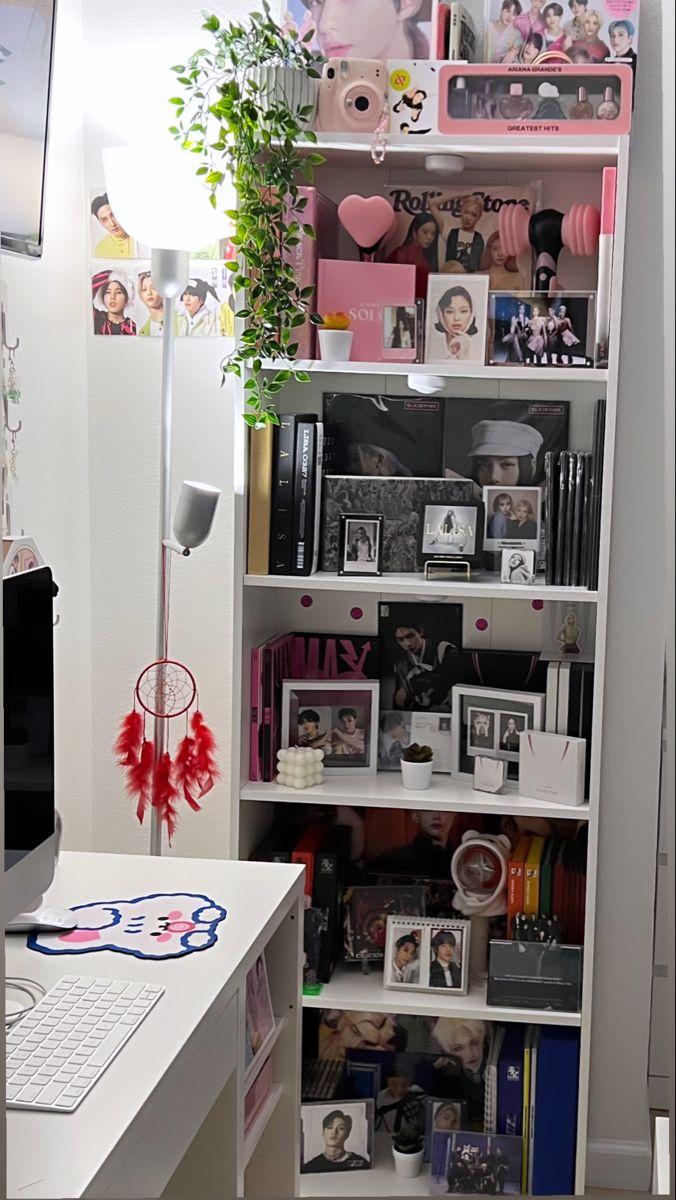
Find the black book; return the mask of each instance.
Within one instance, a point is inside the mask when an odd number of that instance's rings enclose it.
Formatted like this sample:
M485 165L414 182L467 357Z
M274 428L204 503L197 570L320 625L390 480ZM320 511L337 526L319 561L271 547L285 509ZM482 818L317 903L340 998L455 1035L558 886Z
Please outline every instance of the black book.
M291 575L293 540L293 506L294 467L297 415L279 415L280 425L274 427L271 508L270 554L269 569L271 575Z
M571 575L570 582L572 586L578 586L580 581L581 540L582 536L582 516L584 497L585 477L587 462L587 455L579 452L576 456L576 466L575 499L573 515L573 538L571 562Z
M576 500L577 468L577 454L572 452L568 456L567 485L567 514L565 534L564 568L563 583L566 586L572 586L574 533L574 516Z
M592 511L592 537L589 570L589 590L596 590L598 586L600 541L600 532L602 501L603 471L603 455L605 436L606 406L605 398L599 398L596 404L594 422L594 444L593 448L594 462L594 477Z
M350 860L352 829L348 826L335 825L329 830L320 850L316 853L313 886L313 905L325 911L327 915L327 926L322 940L317 975L320 982L328 984L342 947L342 891L347 878Z
M545 472L544 499L545 503L545 583L550 586L554 584L555 578L555 565L556 547L555 542L556 526L555 521L557 494L557 455L550 451L545 454L544 466Z
M556 551L554 584L558 586L563 585L564 576L565 533L566 529L568 490L567 492L568 470L568 462L569 456L568 452L563 452L559 455L558 472L558 495L556 529Z
M581 547L581 554L579 572L580 585L585 588L588 584L590 553L592 506L593 454L587 452L585 457L584 492L582 514Z
M303 576L310 575L312 571L312 563L315 519L314 498L315 493L314 482L316 467L316 422L304 418L298 421L296 429L296 446L294 472L293 545L291 575Z

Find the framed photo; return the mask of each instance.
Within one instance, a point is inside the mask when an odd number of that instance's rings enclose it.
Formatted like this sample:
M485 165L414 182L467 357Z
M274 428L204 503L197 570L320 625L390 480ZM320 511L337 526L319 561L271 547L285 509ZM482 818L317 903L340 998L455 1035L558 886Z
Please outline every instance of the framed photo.
M472 505L425 505L421 518L421 540L419 557L423 564L438 558L456 558L474 564L479 563L482 544L483 524L483 506L478 504Z
M362 514L342 514L340 520L339 575L382 575L382 536L384 519L382 515Z
M501 560L501 582L508 584L523 584L528 585L533 584L535 575L535 550L503 549Z
M355 1170L367 1170L372 1166L373 1151L374 1103L371 1099L345 1101L319 1102L301 1105L301 1159L300 1170L302 1174L337 1172L349 1173Z
M417 742L420 745L429 745L434 753L434 773L451 773L451 714L437 713L413 712L392 710L381 712L379 722L378 771L399 770L403 751L407 746Z
M594 310L594 293L560 293L552 297L539 292L508 291L492 291L489 298L487 360L488 364L576 367L593 366Z
M460 996L466 994L468 986L470 922L440 918L407 919L390 915L387 920L387 932L384 967L384 986L402 990L434 991L444 988Z
M381 349L381 356L384 361L416 362L418 355L417 332L418 316L416 304L409 306L385 306L383 310L383 345Z
M356 775L376 774L377 768L379 684L374 681L320 681L286 680L282 686L282 717L281 740L282 748L298 746L324 750L325 774L333 775L346 771Z
M539 550L540 544L542 517L542 489L535 487L511 487L489 486L483 489L485 517L484 550L489 551L499 551L505 549Z
M517 1136L477 1133L470 1131L434 1131L431 1137L429 1194L461 1193L466 1195L478 1192L505 1195L521 1195L521 1171L523 1138Z
M425 362L467 362L484 363L485 353L489 278L481 275L462 275L462 282L455 282L452 274L430 274L428 281L425 351Z
M422 917L425 906L425 886L403 884L386 886L358 886L346 889L344 896L344 957L346 962L383 962L385 951L387 923L390 916L413 917Z
M594 605L557 602L546 602L543 614L543 640L542 659L549 661L594 662L596 627L596 614Z
M428 1097L426 1107L425 1160L429 1161L433 1134L440 1132L447 1133L461 1130L467 1125L467 1101L455 1099L440 1099Z
M260 955L246 976L246 1018L245 1065L249 1065L267 1043L275 1027L275 1020L272 1005L264 956Z
M507 762L507 779L513 781L518 780L519 734L526 730L541 730L544 725L545 694L483 688L463 684L453 687L453 756L452 777L474 779L474 761L478 756L501 759Z

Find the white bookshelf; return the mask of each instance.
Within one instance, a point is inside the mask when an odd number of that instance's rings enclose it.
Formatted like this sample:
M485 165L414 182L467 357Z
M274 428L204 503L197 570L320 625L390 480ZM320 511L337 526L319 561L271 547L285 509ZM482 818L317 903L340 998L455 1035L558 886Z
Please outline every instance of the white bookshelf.
M307 1008L339 1008L440 1016L452 1012L491 1021L519 1021L580 1027L581 1047L576 1173L576 1194L585 1192L599 811L610 534L614 452L629 138L594 137L458 139L452 143L393 139L382 167L372 165L368 138L323 135L317 147L328 160L316 173L315 184L336 200L351 192L380 194L388 182L424 182L424 155L440 150L465 156L465 174L445 181L433 176L434 185L462 186L478 178L496 183L542 180L541 204L566 210L572 202L600 203L602 167L618 166L611 342L615 349L609 369L521 368L423 364L306 362L293 364L311 374L309 384L288 383L278 400L283 411L320 412L322 391L372 389L406 395L408 375L435 374L446 380L442 395L486 398L569 399L571 416L570 448L590 450L593 403L603 393L607 399L599 589L502 585L496 576L476 575L469 582L425 581L422 575L392 575L355 579L322 572L308 578L259 576L246 574L247 442L242 417L242 392L234 419L234 471L235 475L232 754L232 847L247 856L271 824L274 803L344 805L557 817L588 822L587 896L582 1007L579 1015L488 1007L483 986L472 986L467 996L443 1000L425 994L384 989L380 972L363 975L340 966L319 996L303 997ZM595 687L589 803L575 809L533 801L514 792L496 797L475 793L469 783L435 775L429 793L406 793L396 772L346 780L330 776L322 787L299 792L249 780L250 649L275 634L293 630L353 634L376 634L377 599L403 597L425 601L464 600L470 639L465 648L533 649L533 636L540 636L542 601L568 601L593 605L596 612ZM350 1193L359 1196L428 1194L427 1176L409 1182L395 1177L387 1139L376 1138L374 1168L350 1175ZM564 250L560 272L571 290L595 290L596 262L571 258ZM335 1175L301 1177L302 1196L336 1196L342 1185ZM476 617L491 614L488 634L475 634ZM362 618L355 624L350 615L356 609ZM266 370L285 365L265 362Z

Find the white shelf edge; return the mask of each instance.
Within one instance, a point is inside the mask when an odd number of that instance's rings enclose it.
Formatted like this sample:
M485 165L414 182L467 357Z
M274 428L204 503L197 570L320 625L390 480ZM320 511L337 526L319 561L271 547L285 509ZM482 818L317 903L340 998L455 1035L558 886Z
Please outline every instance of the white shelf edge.
M248 1165L267 1127L268 1123L280 1100L284 1090L282 1084L273 1084L267 1098L254 1123L244 1139L244 1167Z
M436 152L457 153L479 158L492 155L521 154L529 159L543 156L561 159L573 155L593 160L600 157L617 158L624 135L610 136L605 132L597 136L563 135L555 136L524 134L475 136L451 138L442 136L413 139L396 134L388 136L385 166L389 157L404 156L423 160L427 154ZM347 135L343 132L329 133L316 132L316 142L301 140L297 143L297 148L330 156L338 154L364 154L370 157L373 134L359 134Z
M245 1094L257 1078L271 1052L280 1036L284 1026L284 1018L275 1016L275 1025L255 1056L246 1068L244 1077Z
M485 982L472 984L466 996L448 995L441 990L437 993L409 991L382 987L382 970L377 967L367 975L363 975L357 963L352 971L346 964L338 964L330 981L318 995L303 995L303 1007L311 1008L406 1014L433 1017L452 1017L516 1023L528 1023L577 1027L581 1026L582 1018L580 1013L574 1013L487 1005L485 997Z
M453 811L469 813L516 815L559 819L588 820L590 815L589 802L573 807L520 796L516 791L507 791L496 795L475 791L470 782L439 774L433 776L431 787L426 791L416 792L404 789L398 772L380 772L374 776L361 776L350 781L334 776L328 777L323 784L299 791L276 783L248 782L240 790L240 799L248 801L340 805L357 805L368 807L432 811Z
M555 381L606 385L609 372L604 368L539 367L529 368L525 367L491 366L469 363L461 365L441 363L409 363L380 361L375 362L319 360L281 360L265 359L262 366L266 370L293 370L329 374L373 374L390 376L435 375L450 379L508 379L538 383Z
M244 575L245 587L300 589L309 591L346 589L354 593L374 593L382 595L405 594L419 597L436 596L470 597L474 598L562 602L598 603L598 592L579 587L549 586L545 584L521 585L502 584L497 578L471 580L467 582L455 582L447 580L426 581L421 574L386 573L379 576L341 576L336 573L320 571L310 576Z

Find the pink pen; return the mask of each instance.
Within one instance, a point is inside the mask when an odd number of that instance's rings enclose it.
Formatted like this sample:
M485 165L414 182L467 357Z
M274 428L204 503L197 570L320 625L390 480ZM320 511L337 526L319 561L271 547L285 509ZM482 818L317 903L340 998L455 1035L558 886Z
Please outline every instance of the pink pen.
M611 295L611 289L616 201L617 171L616 167L607 167L603 169L602 184L601 225L599 240L595 347L595 361L597 367L606 367L608 363L608 353Z

